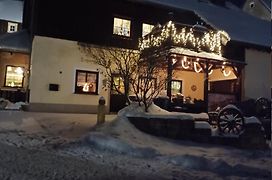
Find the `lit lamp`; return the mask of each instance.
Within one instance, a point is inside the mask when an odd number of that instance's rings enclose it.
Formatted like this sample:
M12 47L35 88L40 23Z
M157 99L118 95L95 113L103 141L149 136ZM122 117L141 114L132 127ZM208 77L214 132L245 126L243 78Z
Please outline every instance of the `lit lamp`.
M190 62L187 61L187 57L185 55L183 59L181 62L182 67L185 69L189 69L190 67Z
M89 92L89 87L88 83L85 83L83 88L83 92Z
M223 65L221 69L222 72L225 77L231 76L230 75L232 71L231 70L227 71L226 70L225 66Z

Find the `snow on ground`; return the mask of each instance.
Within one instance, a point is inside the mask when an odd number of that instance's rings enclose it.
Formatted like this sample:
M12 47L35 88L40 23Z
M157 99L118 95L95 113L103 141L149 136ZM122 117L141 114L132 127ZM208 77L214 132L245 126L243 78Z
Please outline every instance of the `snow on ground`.
M7 111L0 111L0 143L5 144L5 148L18 147L17 156L20 156L28 149L40 155L40 161L28 162L33 166L37 163L45 162L61 163L52 173L50 163L45 167L48 177L53 178L62 179L66 167L62 167L64 163L71 164L77 162L69 177L75 177L78 173L78 179L84 179L96 176L102 178L109 175L113 179L127 179L125 178L134 179L270 179L270 172L272 167L270 150L250 150L233 148L233 147L196 143L188 141L177 141L145 134L137 129L127 120L126 116L133 115L151 114L156 116L160 114L166 117L170 114L154 105L147 114L141 108L134 104L122 110L118 114L117 119L115 115L109 116L105 124L95 128L96 115L34 113ZM86 163L86 167L95 166L96 171L88 171L81 166ZM31 172L41 179L47 179L40 173ZM56 160L49 160L49 156L52 152ZM3 153L10 154L8 150L0 149ZM2 162L4 158L0 162L0 174L3 166ZM104 176L100 168L105 169ZM81 168L85 175L80 173ZM182 114L176 114L179 116L185 116ZM21 159L21 161L27 161L27 159ZM186 113L186 117L191 117ZM30 172L25 169L25 173ZM12 167L6 167L10 170Z
M108 125L96 129L96 132L92 132L84 138L83 144L87 144L98 149L120 155L120 154L140 158L151 158L163 164L171 164L185 169L211 172L219 175L230 176L247 177L270 178L270 168L271 166L270 151L246 150L237 149L230 147L195 143L187 141L175 141L163 138L160 138L149 135L139 131L131 124L127 121L126 115L138 114L142 114L144 113L141 108L137 108L137 105L133 105L122 110L118 113L118 119ZM163 112L164 115L167 112Z
M19 102L13 103L8 100L1 98L0 99L0 111L1 109L10 110L20 110L22 107L22 105L26 105L27 104L23 102Z

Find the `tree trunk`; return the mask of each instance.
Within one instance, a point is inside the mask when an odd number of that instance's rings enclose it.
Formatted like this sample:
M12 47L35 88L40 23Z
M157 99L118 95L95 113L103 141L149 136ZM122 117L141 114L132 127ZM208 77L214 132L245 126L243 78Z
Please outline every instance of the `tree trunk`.
M124 93L126 101L128 104L129 105L130 105L129 94L129 83L130 85L129 80L130 78L125 77L124 82Z

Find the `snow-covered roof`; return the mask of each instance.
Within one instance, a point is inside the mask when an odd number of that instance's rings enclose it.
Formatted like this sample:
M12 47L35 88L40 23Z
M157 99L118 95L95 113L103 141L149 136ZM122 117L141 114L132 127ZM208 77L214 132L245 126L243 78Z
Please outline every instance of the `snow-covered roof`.
M193 11L204 21L212 26L217 29L226 31L230 36L232 40L266 47L270 47L272 42L271 33L271 22L269 21L262 20L252 16L245 13L241 10L237 9L230 9L214 5L214 4L197 0L130 0L135 2L159 5L171 8Z
M20 31L12 33L7 33L3 35L0 36L0 51L9 51L16 52L29 53L30 51L31 44L30 40L30 36L28 32L25 30L21 30L23 31Z
M0 0L0 19L10 21L17 22L21 23L22 22L23 10L23 1L13 0Z
M170 51L172 53L181 54L193 57L197 57L206 59L210 59L220 61L227 61L229 60L219 55L213 53L203 52L205 51L198 52L190 50L190 49L178 47L174 47L176 48L171 48Z
M260 0L260 2L264 4L264 6L270 10L271 12L271 0Z

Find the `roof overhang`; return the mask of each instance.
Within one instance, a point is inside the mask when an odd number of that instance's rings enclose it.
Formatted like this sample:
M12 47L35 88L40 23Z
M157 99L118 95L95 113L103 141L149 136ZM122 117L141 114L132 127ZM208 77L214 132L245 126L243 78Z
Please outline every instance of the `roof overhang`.
M31 50L31 39L29 34L27 30L23 30L13 33L7 33L3 35L0 36L0 51L16 52L29 54Z
M231 60L227 58L220 56L220 55L208 52L200 51L202 52L197 52L186 48L178 47L172 47L169 51L170 54L186 56L194 58L198 58L211 63L220 64L226 63L228 64L242 66L246 65L246 63L241 61L233 60Z

